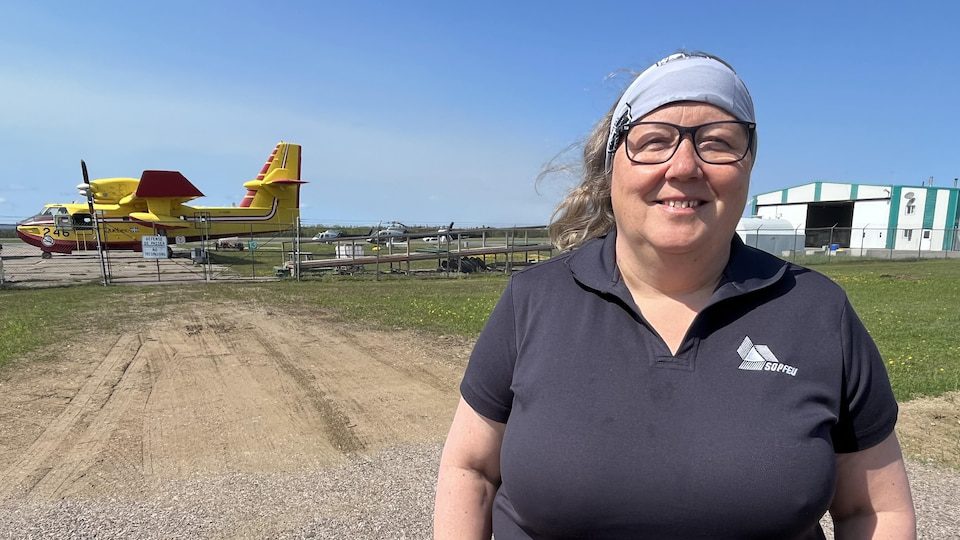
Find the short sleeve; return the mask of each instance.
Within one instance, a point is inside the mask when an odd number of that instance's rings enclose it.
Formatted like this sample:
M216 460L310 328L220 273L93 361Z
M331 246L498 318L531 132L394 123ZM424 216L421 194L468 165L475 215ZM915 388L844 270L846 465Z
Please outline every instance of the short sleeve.
M883 441L893 430L896 423L898 407L892 391L883 360L874 342L848 300L841 316L841 335L843 354L842 394L838 421L831 431L835 452L846 453L867 449Z
M513 393L511 388L515 363L517 354L516 320L513 302L513 287L512 282L507 287L491 314L472 351L460 388L462 397L476 412L489 419L501 423L506 423L512 407Z

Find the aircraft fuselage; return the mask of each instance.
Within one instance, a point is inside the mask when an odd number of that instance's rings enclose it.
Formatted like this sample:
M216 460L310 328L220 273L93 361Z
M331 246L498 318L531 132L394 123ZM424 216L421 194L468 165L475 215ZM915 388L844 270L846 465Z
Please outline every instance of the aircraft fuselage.
M76 250L95 249L98 235L101 246L110 249L141 251L143 236L163 235L170 238L182 237L185 242L277 232L293 229L299 214L299 189L304 182L300 179L300 145L280 141L270 154L256 178L243 183L248 192L238 206L225 207L189 206L186 202L204 195L177 171L145 170L140 178L105 178L87 182L84 168L84 183L77 187L91 199L92 203L47 204L40 213L17 223L17 234L24 242L38 247L45 253L71 253Z
M129 212L120 210L114 205L95 205L101 243L107 249L141 251L142 236L163 235L172 237L183 237L186 242L235 236L243 236L288 230L292 227L299 212L294 208L280 209L275 199L271 208L214 208L182 206L184 211L177 217L177 221L143 222L130 217ZM21 240L46 252L57 253L71 253L79 250L96 249L96 236L93 219L86 204L69 203L49 205L41 213L17 223L17 233Z

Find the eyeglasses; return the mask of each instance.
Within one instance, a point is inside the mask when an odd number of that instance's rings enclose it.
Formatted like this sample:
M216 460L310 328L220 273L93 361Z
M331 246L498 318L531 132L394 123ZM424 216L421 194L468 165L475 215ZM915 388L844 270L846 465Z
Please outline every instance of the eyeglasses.
M625 137L625 148L627 156L634 163L651 165L665 163L673 157L683 139L689 134L696 153L703 162L710 164L731 164L742 160L751 149L756 127L755 123L739 121L722 121L687 127L661 122L644 122L640 121L624 125L621 129L621 137Z

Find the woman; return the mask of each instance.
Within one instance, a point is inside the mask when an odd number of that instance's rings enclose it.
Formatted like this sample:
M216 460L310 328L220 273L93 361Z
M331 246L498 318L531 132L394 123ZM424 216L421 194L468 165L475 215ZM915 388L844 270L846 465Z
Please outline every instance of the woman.
M559 206L550 234L564 254L514 276L476 344L461 386L461 399L441 458L434 529L437 538L582 538L824 538L818 520L829 508L838 538L914 538L913 505L894 427L897 410L880 355L840 288L822 276L741 244L734 231L745 206L756 147L753 101L742 81L727 64L707 54L674 54L639 75L586 141L583 183Z

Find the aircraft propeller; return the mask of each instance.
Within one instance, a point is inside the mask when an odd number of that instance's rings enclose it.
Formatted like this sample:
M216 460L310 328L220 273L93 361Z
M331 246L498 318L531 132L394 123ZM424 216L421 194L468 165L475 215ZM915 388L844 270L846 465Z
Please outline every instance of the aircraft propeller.
M80 190L81 194L85 195L88 205L88 210L92 221L91 228L93 229L97 247L98 257L101 268L101 273L103 277L103 285L106 286L108 282L106 262L104 258L99 225L94 205L94 198L87 168L85 161L81 159L81 165L83 181L84 183L78 187Z

